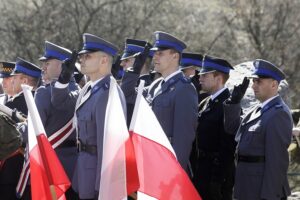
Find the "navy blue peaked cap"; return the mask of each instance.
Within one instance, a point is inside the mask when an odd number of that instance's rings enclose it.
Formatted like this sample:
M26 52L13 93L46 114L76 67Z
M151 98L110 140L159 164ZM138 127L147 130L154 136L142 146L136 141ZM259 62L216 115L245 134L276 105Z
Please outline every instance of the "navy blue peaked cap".
M202 63L203 57L201 54L197 53L182 53L182 55L180 63L180 68L183 69L188 68L194 66L198 67L202 67Z
M16 61L16 64L14 70L11 75L14 75L22 73L23 74L36 78L40 78L41 76L41 69L37 66L34 64L23 59L18 57Z
M234 69L231 64L227 61L223 59L210 56L205 55L202 62L202 67L199 74L203 74L208 73L215 71L218 71L227 74L229 74L230 70L232 70Z
M144 50L144 48L147 42L143 40L130 39L126 39L125 46L125 48L122 56L121 59L122 60L129 58L133 56L137 53L145 51Z
M160 50L170 49L174 49L180 53L186 48L186 44L185 43L174 36L168 33L160 31L156 31L155 33L154 31L155 41L153 48L151 50L155 51Z
M268 61L261 59L257 59L253 62L255 69L255 70L252 76L249 77L252 78L264 77L271 78L278 81L279 82L284 79L285 79L285 75L284 72L277 67L272 63Z
M11 76L11 74L13 71L15 67L15 63L14 62L10 62L0 61L0 78L6 78Z
M118 48L113 44L99 37L88 33L84 33L83 36L83 47L79 54L82 54L92 52L101 51L106 53L112 56L114 56L117 54L118 50Z
M63 61L70 58L72 53L70 50L55 44L48 41L45 41L45 46L44 55L38 59L41 61L45 61L49 59L56 59L62 61Z

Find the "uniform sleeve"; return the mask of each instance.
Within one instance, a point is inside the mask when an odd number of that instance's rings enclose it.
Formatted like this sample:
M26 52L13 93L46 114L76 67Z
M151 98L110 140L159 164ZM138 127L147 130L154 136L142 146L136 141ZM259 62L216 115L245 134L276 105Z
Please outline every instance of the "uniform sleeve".
M136 94L137 96L135 88L138 81L140 75L138 74L127 72L125 72L125 73L122 80L121 87L122 91L123 91L126 101L127 104L135 104Z
M46 88L44 87L42 87L36 90L34 98L36 106L40 116L42 122L44 126L45 126L47 118L48 118L50 106L50 95Z
M174 149L177 150L176 155L179 162L183 168L187 168L188 161L195 135L197 124L197 105L198 99L196 91L194 87L190 84L185 84L177 93L175 97L174 112L173 134L172 143Z
M291 141L292 129L292 121L291 117L288 112L280 108L275 111L270 117L267 122L265 136L265 167L262 186L261 195L261 199L275 199L279 198L275 195L280 194L283 189L285 182L287 182L287 171L289 163L289 158L287 150Z
M51 94L52 92L51 98L51 102L54 107L59 110L68 110L71 108L75 109L76 102L79 94L79 90L78 86L71 82L69 86L70 87L60 88L59 88L51 86Z
M242 119L241 116L241 105L239 104L226 104L224 101L223 105L224 111L224 130L228 133L234 135L236 134L240 125Z

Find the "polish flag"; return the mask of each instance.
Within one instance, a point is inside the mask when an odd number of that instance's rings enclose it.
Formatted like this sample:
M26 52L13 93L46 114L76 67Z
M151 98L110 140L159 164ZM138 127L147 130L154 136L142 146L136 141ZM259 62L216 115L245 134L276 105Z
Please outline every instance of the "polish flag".
M30 178L31 182L31 190L32 200L62 200L66 199L64 194L71 184L56 154L48 140L43 126L36 106L31 92L31 87L26 85L22 85L22 87L28 109L28 136L29 150L30 168L31 174Z
M117 87L117 83L115 79L111 77L110 87L105 119L103 145L103 152L101 174L99 194L98 200L103 200L107 199L116 200L127 199L127 195L130 195L132 192L137 191L139 185L138 180L137 169L135 160L135 156L126 123L125 117L120 98Z
M175 200L200 200L201 198L191 182L188 176L177 160L175 153L169 141L159 123L155 115L143 96L142 97L143 83L141 83L138 89L138 93L130 127L130 133L134 145L140 185L139 189L138 198L139 200L144 199Z

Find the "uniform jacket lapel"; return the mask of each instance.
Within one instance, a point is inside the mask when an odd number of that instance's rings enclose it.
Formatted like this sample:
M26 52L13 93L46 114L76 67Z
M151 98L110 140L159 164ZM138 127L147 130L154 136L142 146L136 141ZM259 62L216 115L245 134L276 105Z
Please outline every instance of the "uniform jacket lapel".
M83 103L89 98L87 98L83 96L88 96L86 95L85 95L87 90L88 90L88 88L91 84L91 82L90 82L86 84L82 89L79 95L76 106L75 110L76 110L83 105ZM88 97L91 95L89 93L89 96Z
M183 78L183 73L181 72L172 77L162 85L160 83L158 87L162 87L154 94L153 100L154 99L161 94L162 94L170 90L171 90L175 89L174 84L175 83L180 79ZM162 80L163 82L163 79Z
M203 108L200 112L204 113L205 112L209 112L215 105L221 103L219 102L224 102L230 95L229 90L227 89L225 89L222 93L217 96L214 100L210 100L212 99L209 97L208 97L203 101L205 101L204 104Z
M92 83L87 84L84 87L81 92L77 102L78 104L76 106L76 110L80 108L91 96L105 85L108 87L109 87L109 84L110 76L106 76L95 85L94 85L92 89L87 92L88 88L91 84Z
M257 111L257 110L260 106L259 105L255 107L251 113L249 113L248 120L247 119L246 124L251 122L259 118L262 114L262 110Z
M272 107L281 103L280 98L281 97L277 97L271 101L260 110L257 113L256 111L258 107L258 106L254 109L251 111L250 112L246 118L249 118L244 120L246 120L245 124L247 124L261 117L263 113L267 111Z

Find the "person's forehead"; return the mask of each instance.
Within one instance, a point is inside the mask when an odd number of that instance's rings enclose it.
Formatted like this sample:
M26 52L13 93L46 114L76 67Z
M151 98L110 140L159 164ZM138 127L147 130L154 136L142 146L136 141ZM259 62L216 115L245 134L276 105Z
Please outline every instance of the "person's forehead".
M171 53L170 49L161 49L154 52L156 54L164 54Z
M96 55L96 54L100 52L96 51L94 52L88 52L81 54L77 55L80 57L84 57Z
M5 80L9 80L13 78L13 76L8 76L10 77L4 77L1 79Z
M214 72L216 71L210 71L212 72L203 73L205 74L200 74L200 76L205 77L212 77Z
M16 74L12 76L13 78L11 79L15 80L18 80L22 78L24 76L21 74Z
M259 77L257 78L252 78L253 83L254 82L265 83L273 81L273 80L274 79L265 77L261 78L263 77Z
M62 62L62 61L55 59L48 59L40 62L43 64L50 64L55 63Z

